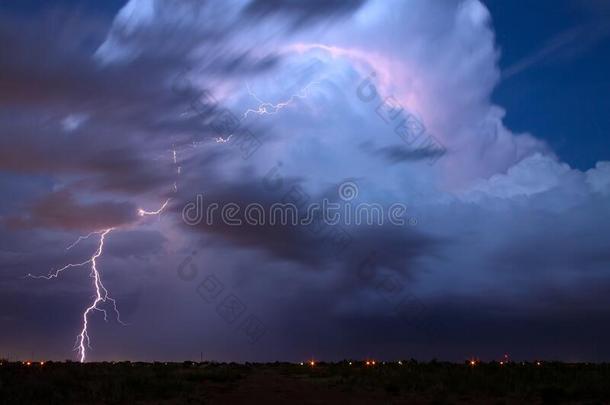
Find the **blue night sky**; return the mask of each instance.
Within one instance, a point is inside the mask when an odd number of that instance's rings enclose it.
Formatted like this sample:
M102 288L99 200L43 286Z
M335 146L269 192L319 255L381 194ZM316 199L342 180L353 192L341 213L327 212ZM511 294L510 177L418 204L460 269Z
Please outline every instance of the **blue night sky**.
M610 268L610 143L610 3L602 0L520 1L484 0L336 0L318 1L236 0L212 2L189 0L63 1L0 1L0 187L4 196L0 205L0 357L93 360L166 360L205 359L247 361L360 358L497 359L508 353L515 359L610 360ZM212 204L268 208L287 201L301 207L327 200L347 209L357 205L406 206L403 223L354 224L347 221L318 225L231 224L217 211L212 222L192 220Z
M606 134L610 131L610 78L608 74L610 70L610 3L602 1L528 1L489 1L485 3L491 11L498 44L502 52L500 67L504 70L520 65L517 72L503 80L494 93L494 100L508 110L506 124L518 131L529 131L548 141L560 158L574 167L585 170L594 166L597 161L608 159L608 143Z

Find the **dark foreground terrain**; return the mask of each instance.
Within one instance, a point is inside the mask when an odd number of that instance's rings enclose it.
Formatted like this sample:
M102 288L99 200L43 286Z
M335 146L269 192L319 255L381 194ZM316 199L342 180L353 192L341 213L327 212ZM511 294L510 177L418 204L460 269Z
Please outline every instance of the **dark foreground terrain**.
M77 403L90 404L113 403L150 403L161 404L200 403L220 404L233 403L265 404L296 403L320 404L325 403L341 404L398 403L431 404L458 403L462 404L571 403L597 404L610 402L610 365L549 363L467 364L400 362L370 364L355 362L304 364L274 363L270 364L176 363L33 363L3 363L0 367L0 403Z

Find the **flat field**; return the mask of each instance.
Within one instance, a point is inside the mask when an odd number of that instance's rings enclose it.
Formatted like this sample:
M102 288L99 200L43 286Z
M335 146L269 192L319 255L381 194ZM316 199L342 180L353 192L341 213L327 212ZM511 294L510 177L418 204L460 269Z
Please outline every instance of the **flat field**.
M369 404L373 403L396 404L543 404L570 403L599 404L610 403L610 364L524 363L478 363L474 365L436 362L422 363L411 361L378 363L374 365L353 361L350 365L348 361L338 363L294 364L288 363L244 364L207 362L161 363L90 363L86 364L55 362L25 364L4 362L0 368L0 404L16 403L99 404L108 403L157 404L199 403L220 404L286 404Z

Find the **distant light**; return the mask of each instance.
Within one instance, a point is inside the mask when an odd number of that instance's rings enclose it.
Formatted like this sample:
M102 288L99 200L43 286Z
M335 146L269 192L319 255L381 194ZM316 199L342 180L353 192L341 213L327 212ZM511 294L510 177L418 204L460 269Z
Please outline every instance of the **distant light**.
M500 361L500 365L504 365L504 362L502 361Z
M27 361L26 364L27 366L31 366L32 363L29 361Z
M349 362L350 367L352 364L352 362Z
M370 361L366 361L366 365L368 366L372 363Z
M305 364L302 362L300 362L300 365L303 366Z
M45 362L43 361L41 361L40 364L42 366L44 366Z
M310 363L310 366L314 367L312 366L315 366L315 362L313 361L314 360L310 361L309 365Z
M539 362L538 360L536 363L537 366L540 366L541 364L540 360Z
M398 361L398 365L402 365L403 364L402 361Z
M471 360L470 363L471 366L475 366L476 365L476 361L475 360Z
M372 365L375 365L376 364L375 361L372 361Z

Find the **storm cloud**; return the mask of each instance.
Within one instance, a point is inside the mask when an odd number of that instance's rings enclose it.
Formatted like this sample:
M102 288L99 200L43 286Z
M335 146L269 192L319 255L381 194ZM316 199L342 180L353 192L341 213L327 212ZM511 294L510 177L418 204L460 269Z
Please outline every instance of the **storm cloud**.
M67 252L65 248L86 233L114 227L99 265L117 302L125 305L127 327L94 319L92 359L185 359L201 351L218 360L294 360L312 354L331 359L365 356L463 359L474 352L489 357L509 351L526 356L543 355L568 359L608 359L610 351L598 345L610 332L603 324L607 311L610 163L602 162L584 172L569 166L536 134L512 131L505 122L506 110L490 101L501 76L498 65L500 55L489 10L479 1L234 1L222 2L130 0L109 20L94 18L83 11L18 17L7 12L0 16L0 179L4 198L0 205L0 269L2 344L23 357L35 345L46 358L68 358L78 320L89 294L86 267L55 280L22 279L26 273L41 274L90 256L96 241L88 240ZM393 224L329 227L323 237L302 226L233 226L223 223L187 225L180 214L201 195L207 202L270 205L287 200L295 186L313 202L326 198L338 202L337 188L346 181L357 185L356 203L405 204L410 222L398 227ZM253 345L201 298L201 282L212 275L266 325L265 337ZM445 149L414 148L396 128L409 115L421 121L422 130ZM547 344L551 331L584 331L553 334L553 345ZM158 209L167 202L160 215L140 215ZM49 329L53 340L43 345Z

